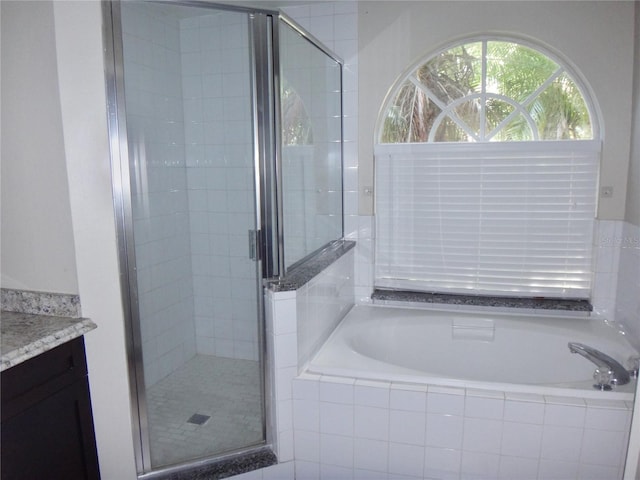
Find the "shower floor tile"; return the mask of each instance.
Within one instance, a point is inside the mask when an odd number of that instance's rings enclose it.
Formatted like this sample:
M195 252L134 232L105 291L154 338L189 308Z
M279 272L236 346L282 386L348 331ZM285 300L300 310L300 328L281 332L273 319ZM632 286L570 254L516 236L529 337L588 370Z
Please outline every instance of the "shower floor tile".
M177 463L260 443L263 439L259 365L256 361L197 355L173 373L147 389L147 402L150 436L151 462L154 467ZM210 417L201 425L189 422L195 414Z

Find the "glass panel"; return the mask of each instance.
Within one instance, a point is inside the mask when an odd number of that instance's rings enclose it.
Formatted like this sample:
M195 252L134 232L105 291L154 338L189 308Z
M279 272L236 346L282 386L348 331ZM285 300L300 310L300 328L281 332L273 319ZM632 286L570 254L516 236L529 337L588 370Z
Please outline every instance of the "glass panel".
M151 469L263 443L262 393L258 330L258 264L249 259L247 231L256 228L248 14L205 8L152 3L122 2L125 98L127 115L139 314L144 385L139 385L139 397L147 424Z
M453 120L449 117L445 117L437 127L437 129L433 141L438 142L472 142L476 140L469 135Z
M428 98L426 94L412 83L407 81L402 87L396 96L394 102L388 109L383 128L381 143L426 142L434 121L441 112L440 108Z
M437 99L446 104L468 95L480 92L482 84L482 42L477 42L455 47L437 55L417 70L416 75L417 79L429 89Z
M588 109L578 87L568 74L564 73L557 78L545 91L541 93L529 107L529 111L538 128L540 140L583 139L592 139L593 137Z
M485 108L485 113L486 129L487 133L491 132L514 111L513 105L495 98L488 97L486 101Z
M341 69L339 64L285 23L281 22L279 31L281 79L282 148L284 252L285 266L289 267L330 242L342 238L342 140Z
M469 130L477 135L480 135L480 127L481 113L480 98L473 98L456 106L454 110L457 116Z
M500 94L521 102L525 100L543 84L559 67L556 63L543 54L522 45L510 42L488 41L487 46L487 62L486 89L488 93Z
M309 115L302 99L295 89L284 79L281 91L282 99L282 142L284 146L303 145L308 145L313 144L313 132Z
M522 114L518 115L492 137L491 136L490 141L530 141L534 140L530 125Z

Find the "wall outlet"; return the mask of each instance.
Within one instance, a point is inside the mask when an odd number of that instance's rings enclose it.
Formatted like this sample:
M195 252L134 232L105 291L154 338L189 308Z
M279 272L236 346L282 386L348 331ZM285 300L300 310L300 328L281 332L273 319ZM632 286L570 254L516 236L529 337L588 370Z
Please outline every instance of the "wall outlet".
M611 186L602 186L600 190L600 197L603 198L609 198L613 197L613 187Z

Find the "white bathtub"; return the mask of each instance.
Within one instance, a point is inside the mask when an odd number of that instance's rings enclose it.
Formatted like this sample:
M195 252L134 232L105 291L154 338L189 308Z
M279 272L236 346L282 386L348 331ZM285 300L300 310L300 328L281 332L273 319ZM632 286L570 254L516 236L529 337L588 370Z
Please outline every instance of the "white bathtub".
M374 306L356 306L347 315L308 365L307 372L318 374L354 378L523 393L632 401L636 380L625 386L615 387L613 391L600 391L593 388L595 365L583 357L569 352L567 342L580 342L602 351L625 365L629 356L638 354L617 329L598 317L560 317L466 312Z

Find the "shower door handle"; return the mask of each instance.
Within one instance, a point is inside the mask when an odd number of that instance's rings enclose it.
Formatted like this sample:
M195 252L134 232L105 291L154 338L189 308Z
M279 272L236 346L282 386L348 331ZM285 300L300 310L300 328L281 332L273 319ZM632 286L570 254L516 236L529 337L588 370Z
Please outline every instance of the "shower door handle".
M256 261L260 260L260 230L248 230L249 250L249 256L251 260Z

